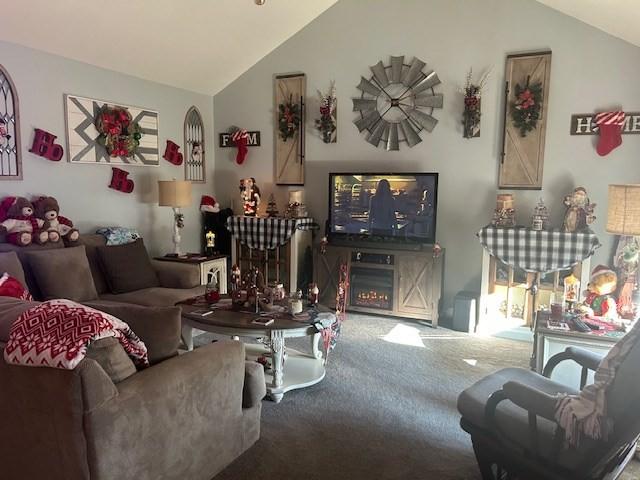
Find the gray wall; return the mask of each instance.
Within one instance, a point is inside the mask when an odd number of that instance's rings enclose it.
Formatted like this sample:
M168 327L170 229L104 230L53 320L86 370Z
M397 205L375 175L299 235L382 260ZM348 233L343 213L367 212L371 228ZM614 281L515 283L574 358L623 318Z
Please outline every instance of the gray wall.
M186 225L182 235L183 251L199 250L200 218L198 206L201 193L213 191L213 109L211 97L166 86L8 43L0 42L0 62L10 74L18 90L22 139L23 181L0 181L0 196L17 195L26 196L46 194L56 197L61 205L61 214L73 220L82 232L93 232L96 226L116 225L138 227L154 255L172 250L173 215L170 208L157 206L157 179L184 179L184 166L176 167L161 158L159 167L123 167L135 182L135 191L130 195L107 188L111 178L111 168L105 165L69 164L66 159L65 120L64 115L63 94L67 93L159 110L159 144L162 156L167 138L182 145L184 116L191 105L196 105L203 116L206 127L208 185L193 187L194 205L185 209ZM33 140L33 132L36 127L52 132L65 148L65 157L59 162L51 162L28 152Z
M231 149L217 149L215 181L217 195L227 202L237 197L238 178L255 175L266 199L273 189L273 74L301 71L308 75L308 99L306 200L311 214L323 223L327 212L327 172L332 171L424 171L440 173L437 238L448 251L445 266L445 305L450 307L453 295L461 289L480 289L481 248L474 234L491 219L497 188L497 162L501 136L501 103L505 56L509 53L547 49L553 50L543 191L515 191L518 221L529 225L532 206L543 195L555 225L560 225L564 210L561 199L577 185L584 185L597 205L595 230L604 246L596 254L595 263L608 261L614 238L605 232L607 183L640 181L640 136L623 136L623 145L605 158L598 157L592 143L595 138L569 136L570 114L622 107L630 111L639 110L637 80L640 76L640 49L530 0L342 0L214 97L215 123L219 132L231 125L262 131L262 147L250 149L247 162L241 167L235 166ZM351 112L350 98L358 95L356 87L361 75L370 76L368 67L381 59L387 64L389 55L418 56L440 75L446 108L437 114L440 122L432 134L424 134L422 143L410 150L403 145L400 152L387 152L367 144L352 123L357 114ZM471 65L478 74L492 65L495 69L483 98L482 137L471 140L462 138L461 126L462 96L458 92ZM326 90L331 79L336 79L338 98L338 144L324 145L315 133L312 120L317 117L316 89ZM279 207L283 210L286 192L278 188Z

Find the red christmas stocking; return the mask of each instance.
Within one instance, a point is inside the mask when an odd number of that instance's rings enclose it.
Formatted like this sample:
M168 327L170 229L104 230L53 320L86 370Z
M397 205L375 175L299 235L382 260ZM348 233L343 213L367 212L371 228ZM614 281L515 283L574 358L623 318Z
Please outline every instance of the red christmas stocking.
M599 140L596 149L597 153L601 156L605 156L622 143L621 133L625 118L625 113L621 111L616 111L614 112L603 112L596 114L595 121L599 128Z
M246 157L248 150L247 146L248 140L248 134L246 130L240 129L233 133L231 138L237 147L238 151L236 158L237 165L241 165L244 161Z

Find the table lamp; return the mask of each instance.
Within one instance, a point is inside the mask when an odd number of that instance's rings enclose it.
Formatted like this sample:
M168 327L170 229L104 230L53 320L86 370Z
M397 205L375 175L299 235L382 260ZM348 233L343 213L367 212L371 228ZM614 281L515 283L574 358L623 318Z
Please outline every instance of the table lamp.
M621 297L623 296L630 300L631 292L628 290L635 289L637 294L637 276L638 258L640 247L640 185L636 184L620 184L618 185L609 185L607 221L606 229L608 233L635 237L633 241L629 242L624 248L623 255L623 260L629 268L625 270L630 274L629 278L625 279L625 283L629 283L630 278L635 277L635 280L626 292L621 292ZM632 303L637 303L637 299Z
M180 249L180 244L181 238L180 233L180 229L184 227L184 214L180 213L180 208L188 206L192 204L191 182L187 181L179 181L174 179L169 181L158 181L159 189L159 205L172 207L174 214L174 233L173 237L174 249L174 254L179 256L181 254Z

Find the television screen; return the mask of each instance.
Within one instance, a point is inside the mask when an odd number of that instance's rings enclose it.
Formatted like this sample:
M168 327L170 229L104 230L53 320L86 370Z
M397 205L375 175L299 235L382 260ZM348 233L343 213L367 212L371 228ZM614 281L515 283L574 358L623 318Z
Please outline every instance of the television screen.
M398 174L331 173L329 183L330 210L329 215L330 232L334 234L391 237L430 243L435 242L437 191L438 173Z

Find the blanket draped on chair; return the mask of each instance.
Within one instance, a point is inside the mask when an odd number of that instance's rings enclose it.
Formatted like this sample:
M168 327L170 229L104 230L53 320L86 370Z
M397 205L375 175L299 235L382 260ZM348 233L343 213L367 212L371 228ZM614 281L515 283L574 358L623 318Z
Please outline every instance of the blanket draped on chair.
M120 343L137 366L148 366L147 349L143 342L137 337L126 323L109 314L90 308L69 300L56 299L44 302L23 312L12 325L4 354L5 361L10 364L36 367L45 366L63 369L73 369L84 359L88 345L93 341L108 337L115 337Z
M611 422L607 415L606 397L609 388L613 383L617 371L629 352L640 338L640 321L638 321L632 329L619 341L613 347L602 361L595 373L593 384L585 386L578 395L560 395L556 407L555 417L559 426L565 430L565 440L568 445L577 447L582 434L594 439L601 439L606 440L612 428Z

